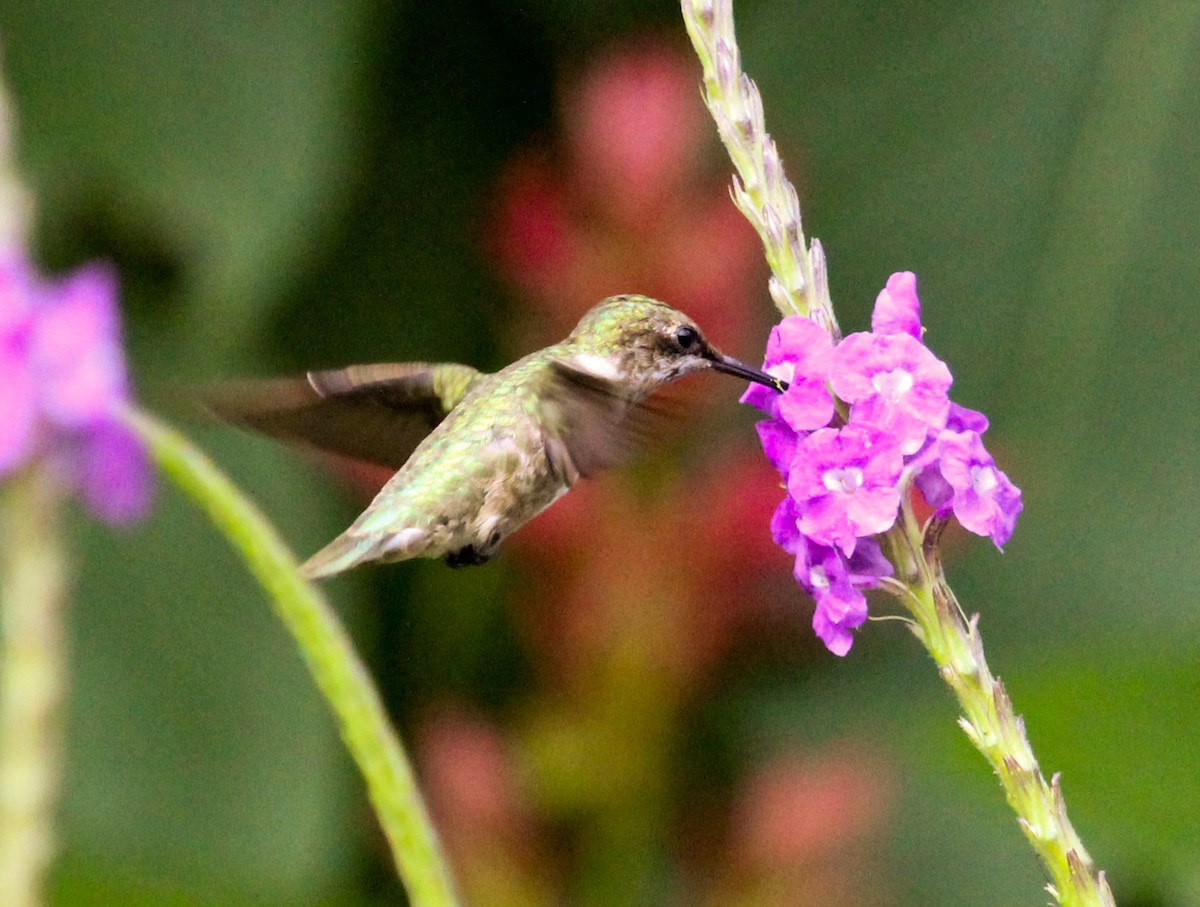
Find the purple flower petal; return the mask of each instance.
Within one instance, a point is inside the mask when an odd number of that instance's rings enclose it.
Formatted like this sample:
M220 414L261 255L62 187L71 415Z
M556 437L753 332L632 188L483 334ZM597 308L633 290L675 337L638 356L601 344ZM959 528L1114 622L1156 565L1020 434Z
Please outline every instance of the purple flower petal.
M991 537L998 548L1002 548L1012 535L1017 517L1022 509L1021 492L996 465L986 450L978 433L943 431L938 439L940 473L953 491L952 505L955 516L964 527L975 534Z
M852 583L858 588L873 588L881 578L891 577L894 572L894 567L884 554L878 540L871 538L861 539L854 552L848 559L846 566Z
M794 555L799 552L806 541L801 535L798 526L798 514L795 507L795 503L791 497L785 497L780 503L772 515L770 527L773 540L785 551Z
M768 339L765 368L785 362L791 362L801 366L801 371L818 373L827 370L833 346L832 339L826 330L811 320L802 316L795 315L786 317L772 329Z
M815 567L824 565L825 575L829 575L831 568L828 563L832 558L838 562L838 571L844 573L855 588L866 589L874 588L881 578L893 576L894 567L883 554L879 542L873 538L862 539L856 547L854 554L847 558L836 549L813 541L801 535L795 553L797 557L794 573L798 583L812 595L816 588L813 571Z
M853 629L865 622L867 616L865 598L852 590L851 594L862 600L861 612L856 612L853 617L844 617L839 620L833 619L824 604L824 599L818 601L818 605L814 612L812 625L815 635L824 642L827 648L833 654L843 658L848 653L853 643ZM857 619L861 613L861 620Z
M928 505L933 508L939 516L944 516L949 512L954 493L954 489L949 484L942 475L936 458L931 458L931 462L916 476L914 483ZM929 448L936 452L936 443Z
M867 602L861 590L875 587L880 578L893 575L893 567L883 554L878 541L870 538L860 540L853 555L847 558L840 551L799 534L795 527L795 510L785 507L793 502L788 498L775 514L784 531L795 533L790 538L795 546L787 548L796 554L794 573L797 583L812 596L816 605L813 620L814 632L835 655L844 656L851 648L854 630L867 619Z
M123 425L113 420L107 420L92 428L84 435L78 454L78 478L82 496L87 506L99 518L113 525L124 525L141 519L148 512L153 496L153 479L145 451L137 438Z
M865 597L853 581L845 560L836 549L808 543L798 555L795 570L797 582L813 596L815 604L813 623L814 632L835 655L844 656L850 650L853 640L852 630L863 624L869 614Z
M31 361L36 372L43 411L47 417L65 427L82 426L106 416L115 402L123 397L125 389L124 367L117 323L115 278L107 268L90 265L68 278L59 287L47 290L36 312Z
M951 401L945 427L956 432L973 431L981 435L986 432L990 422L983 413L963 407Z
M942 475L939 462L940 452L938 440L946 431L959 432L970 431L981 435L989 427L988 419L981 413L961 406L951 401L945 430L937 435L931 436L923 447L907 461L906 467L916 473L914 483L928 505L934 508L940 518L950 513L954 490Z
M750 383L747 389L738 400L742 403L750 405L773 417L777 416L777 402L781 394L774 389L758 383Z
M897 272L888 279L885 289L878 294L872 316L872 331L876 334L905 333L920 341L923 331L920 321L920 305L917 293L917 279L913 272Z
M0 477L18 468L30 454L33 446L37 416L36 394L31 374L21 359L0 348L0 444Z
M793 429L799 431L806 431L826 427L830 422L834 413L834 403L824 378L801 377L798 372L786 392L779 396L777 404L779 418Z
M846 495L836 494L829 494L812 498L803 503L798 525L802 533L824 545L837 546L845 552L853 552L860 534L859 527L852 523L849 517L845 500Z
M797 433L779 420L764 420L755 424L764 453L775 468L786 480L799 440Z

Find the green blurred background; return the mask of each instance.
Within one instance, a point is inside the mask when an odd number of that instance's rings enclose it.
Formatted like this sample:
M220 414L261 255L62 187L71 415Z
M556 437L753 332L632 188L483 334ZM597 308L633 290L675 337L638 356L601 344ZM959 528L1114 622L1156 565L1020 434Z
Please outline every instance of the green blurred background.
M1125 905L1200 905L1200 684L1194 540L1200 533L1200 309L1193 289L1200 284L1200 5L1162 2L817 2L747 0L736 7L745 66L763 89L768 123L802 195L808 230L824 241L842 326L864 328L875 294L893 270L918 272L928 341L956 374L956 399L991 416L990 446L1026 496L1019 530L1002 556L983 540L959 541L948 570L964 607L979 612L992 666L1006 681L1046 771L1061 771L1072 818ZM355 514L363 493L311 458L188 417L177 396L191 382L382 359L452 359L494 368L513 354L510 326L527 304L491 254L501 174L523 148L554 147L570 111L561 86L611 48L647 42L684 49L677 6L628 0L377 2L370 1L2 0L3 67L18 108L20 163L38 198L38 255L56 269L102 254L121 267L130 355L142 399L178 420L261 504L300 553L312 552ZM232 553L174 491L165 488L149 523L119 536L79 520L77 594L72 604L70 742L55 904L374 904L400 901L356 775L290 643ZM869 859L843 866L865 891L860 904L1039 904L1043 879L984 764L954 726L955 706L920 648L898 623L868 624L844 661L815 650L794 627L783 640L803 656L737 654L689 702L668 778L682 778L672 820L636 833L653 846L625 886L588 862L589 844L553 819L537 831L547 861L524 869L556 892L479 899L479 903L779 903L748 884L707 884L729 858L722 845L679 845L679 826L720 811L742 776L787 747L864 754L888 767ZM416 735L438 702L473 709L503 729L540 684L506 604L525 580L516 559L504 557L484 570L451 572L434 563L364 572L329 588L374 665L405 734ZM737 354L754 359L772 315L760 272L753 329ZM586 774L612 768L584 734L577 761ZM747 413L728 444L754 448ZM810 890L790 903L840 903ZM801 631L811 605L793 593ZM780 821L804 816L801 796Z

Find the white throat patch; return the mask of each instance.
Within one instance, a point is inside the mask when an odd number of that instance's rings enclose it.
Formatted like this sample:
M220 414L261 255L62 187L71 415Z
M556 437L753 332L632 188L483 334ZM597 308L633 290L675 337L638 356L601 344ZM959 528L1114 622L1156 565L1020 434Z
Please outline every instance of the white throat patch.
M580 370L601 379L612 381L620 381L625 377L624 372L616 366L613 360L595 353L580 353L571 358L571 364Z

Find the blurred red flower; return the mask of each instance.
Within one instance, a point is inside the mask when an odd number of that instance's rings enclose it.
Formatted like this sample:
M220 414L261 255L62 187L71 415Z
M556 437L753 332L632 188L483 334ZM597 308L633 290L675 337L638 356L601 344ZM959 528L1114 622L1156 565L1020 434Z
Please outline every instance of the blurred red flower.
M750 301L758 296L764 266L756 235L730 202L723 171L706 167L716 157L706 153L707 117L699 97L693 61L668 46L649 41L615 48L593 60L563 89L562 139L557 147L539 146L520 153L502 173L488 242L495 261L531 310L542 318L541 330L527 344L538 345L563 337L590 306L608 295L634 291L660 298L692 314L715 343L735 349L744 346Z

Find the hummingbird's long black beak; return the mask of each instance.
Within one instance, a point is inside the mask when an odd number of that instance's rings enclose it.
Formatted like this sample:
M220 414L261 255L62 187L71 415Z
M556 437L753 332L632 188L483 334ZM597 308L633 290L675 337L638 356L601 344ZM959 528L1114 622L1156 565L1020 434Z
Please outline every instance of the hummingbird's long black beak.
M781 393L788 389L788 383L761 370L748 365L740 361L719 353L714 350L709 357L715 370L767 386Z

